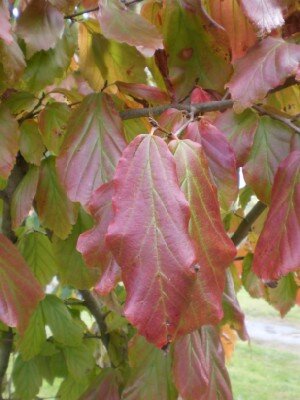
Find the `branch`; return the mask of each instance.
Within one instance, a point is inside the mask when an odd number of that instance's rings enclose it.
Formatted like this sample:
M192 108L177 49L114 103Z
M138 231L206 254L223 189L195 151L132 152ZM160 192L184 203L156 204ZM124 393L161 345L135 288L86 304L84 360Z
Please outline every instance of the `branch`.
M231 238L235 246L238 246L245 238L251 229L251 227L253 224L257 219L263 212L267 207L265 204L260 201L258 201L252 209L246 216L240 224L235 232Z
M12 351L13 343L13 332L11 328L10 327L8 331L3 333L3 336L0 343L0 400L3 400L2 394L3 390L3 386L4 380L8 366L9 362L10 355Z
M291 121L291 119L284 117L278 114L272 112L263 108L264 107L254 105L252 108L259 112L259 113L263 115L267 115L274 119L279 121L283 123L300 135L300 127L299 127Z
M79 290L80 293L83 298L85 303L84 304L89 310L94 317L98 325L102 341L107 350L108 350L109 340L109 336L107 332L107 327L105 321L105 316L102 312L100 303L99 302L95 296L88 290Z

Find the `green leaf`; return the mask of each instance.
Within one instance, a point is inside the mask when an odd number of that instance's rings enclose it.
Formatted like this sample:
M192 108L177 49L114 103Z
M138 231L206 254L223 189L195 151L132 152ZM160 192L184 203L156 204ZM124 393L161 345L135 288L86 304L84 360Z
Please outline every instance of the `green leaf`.
M31 268L35 276L42 285L48 284L57 272L57 266L53 251L52 244L46 235L39 232L32 232L22 236L18 244L18 248Z
M9 45L0 40L0 59L2 64L2 68L1 75L3 74L4 76L0 78L0 87L8 87L14 84L19 80L23 73L26 66L26 64L23 53L20 48L16 41L14 41Z
M15 398L19 398L23 400L32 400L37 395L42 384L42 377L39 369L35 359L32 359L28 361L23 361L20 355L15 359L12 375L13 382L15 387Z
M82 326L77 323L72 317L70 313L64 303L54 295L47 295L44 300L41 304L44 316L46 323L50 328L53 334L53 336L57 342L70 346L76 346L80 344L83 336L83 330Z
M15 190L13 194L11 205L11 209L12 227L14 229L18 227L28 215L32 206L33 201L36 191L38 183L39 175L39 168L35 166L30 166L28 171L19 184Z
M244 287L251 296L251 297L255 298L259 298L263 297L266 292L265 286L263 284L261 280L257 277L252 270L253 255L252 253L248 253L244 259L243 261L242 282Z
M42 162L38 187L36 198L38 215L43 226L52 230L58 236L63 239L68 236L76 220L75 213L75 207L68 199L58 179L56 170L54 157L49 157Z
M80 210L78 216L77 222L68 238L66 240L62 240L58 237L54 237L53 242L54 250L59 270L58 272L62 285L71 285L78 289L86 289L92 287L98 280L100 272L98 269L88 268L84 262L82 256L83 255L76 250L77 239L81 233L91 228L93 224L90 216Z
M295 305L298 288L292 273L291 273L286 276L280 279L276 288L268 288L268 296L267 298L269 303L277 309L280 313L283 318L294 305Z
M63 141L67 123L70 115L70 110L68 106L64 103L55 102L53 103L48 103L39 115L38 126L42 137L42 141L49 151L53 152L56 155L58 155Z
M85 377L88 372L92 370L95 364L94 355L95 348L97 338L94 340L92 339L87 340L79 346L73 347L64 347L63 352L69 372L72 377L76 379L81 379Z
M23 336L19 338L17 347L22 357L25 361L29 360L41 352L42 347L46 340L45 323L41 305L39 305L31 317L29 324Z
M12 93L6 101L5 103L6 105L10 110L12 114L21 114L21 115L26 112L26 113L33 109L36 105L38 101L38 99L32 94L28 92L24 91L17 91L19 92Z
M88 377L84 377L83 379L79 380L71 376L68 376L62 383L60 387L57 395L60 400L78 400L80 396L84 393L87 388L89 384L89 380Z
M21 133L20 140L20 151L25 160L29 163L39 166L41 163L41 159L45 150L41 137L39 132L37 123L33 120L27 120L22 123L20 129Z

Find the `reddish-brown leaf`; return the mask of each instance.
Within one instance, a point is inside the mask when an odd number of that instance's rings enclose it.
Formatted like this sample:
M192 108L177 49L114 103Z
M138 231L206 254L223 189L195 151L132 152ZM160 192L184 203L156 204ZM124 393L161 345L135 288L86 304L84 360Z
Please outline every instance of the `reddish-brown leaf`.
M208 102L214 100L212 96L207 92L200 87L197 87L192 91L191 96L191 104L197 103Z
M9 11L4 0L0 0L0 38L4 40L7 44L11 44L13 41L13 37L11 33L11 26L9 21L10 17L9 15Z
M31 166L26 174L15 190L12 198L11 209L12 228L14 229L18 227L28 215L32 206L33 201L36 191L38 183L39 175L39 169L35 166Z
M195 251L188 234L189 208L186 200L178 185L175 162L164 141L158 137L147 135L138 135L125 150L116 170L115 181L115 194L113 198L115 217L113 223L109 226L107 238L111 249L122 270L122 274L127 293L125 308L125 315L133 325L137 327L138 331L158 347L163 347L174 338L181 317L186 311L186 305L189 301L189 289L195 278L191 268L195 262ZM191 327L185 326L187 333Z
M233 400L229 376L225 366L224 355L222 345L220 341L217 329L213 327L207 326L184 337L175 342L174 351L174 359L173 370L176 386L181 396L186 400Z
M254 272L260 277L265 280L275 280L284 275L300 268L300 163L300 151L295 151L290 154L280 165L276 174L272 191L270 208L264 228L260 236L254 253L253 268Z
M137 48L141 53L148 57L152 56L157 49L163 49L162 37L156 27L140 15L132 11L127 8L117 0L105 0L98 3L100 8L98 16L102 31L104 36L122 43L126 43Z
M261 34L270 33L272 30L281 26L284 24L284 19L283 12L285 8L286 1L282 0L241 0L241 3L244 9L245 13L248 17L256 26L259 30Z
M80 397L80 400L101 400L99 399L108 400L120 400L119 390L118 385L117 379L117 375L114 369L107 368L103 370L100 376L93 382L91 387Z
M268 116L264 116L260 118L258 127L255 136L253 145L247 163L244 165L243 170L244 176L247 183L254 191L258 198L265 203L269 204L274 177L279 164L290 152L296 144L294 142L294 135L291 129L281 122L273 119Z
M41 0L32 0L21 14L17 24L17 32L20 37L24 39L28 47L30 54L42 50L47 50L54 47L56 43L62 36L64 29L64 19L61 13L47 1Z
M70 199L75 202L77 201L86 204L94 190L102 184L111 180L114 174L116 165L126 144L123 134L122 122L115 108L112 100L107 94L101 93L88 95L81 104L72 114L67 130L66 137L62 146L61 152L57 160L58 173Z
M102 272L101 278L96 287L96 290L102 295L107 295L114 287L117 281L120 277L120 269L114 259L106 243L105 238L106 233L113 216L112 204L113 186L112 182L100 186L93 194L87 206L88 210L93 217L96 223L94 228L81 234L78 239L77 246L77 250L82 253L85 263L92 268L100 268Z
M4 106L0 106L0 177L4 179L8 178L13 167L14 166L19 146L19 138L20 134L17 121L13 117L8 109Z
M208 160L208 163L218 188L220 202L222 207L226 209L231 206L233 201L236 199L238 192L238 179L236 169L236 164L234 152L224 134L208 121L203 119L200 121L191 123L187 128L184 137L197 142L202 145Z
M4 235L0 234L0 319L9 326L17 328L20 333L24 333L29 321L31 315L39 302L44 296L42 289L29 268L19 251Z
M264 98L270 90L284 83L289 76L299 74L300 50L300 46L296 44L286 42L280 38L268 37L256 45L242 58L236 61L234 65L234 73L230 81L227 85L234 101L236 110L242 111L246 108L252 106L253 103Z
M222 316L222 295L225 285L225 270L234 259L236 252L235 247L225 232L220 214L216 188L211 178L207 160L202 147L197 143L187 140L177 141L169 143L176 161L177 171L181 188L190 204L191 214L191 219L189 227L190 234L196 244L197 256L199 267L197 274L197 280L191 291L192 299L183 318L181 329L187 324L192 325L196 328L206 324L216 324Z
M243 166L247 160L251 150L254 138L255 133L258 125L258 119L257 114L249 110L247 110L240 114L236 114L233 110L228 110L221 114L214 123L217 128L224 133L233 149L236 157L237 167Z
M117 87L121 92L132 96L141 99L145 100L150 103L170 103L170 98L168 94L157 87L151 86L144 84L134 83L116 82Z

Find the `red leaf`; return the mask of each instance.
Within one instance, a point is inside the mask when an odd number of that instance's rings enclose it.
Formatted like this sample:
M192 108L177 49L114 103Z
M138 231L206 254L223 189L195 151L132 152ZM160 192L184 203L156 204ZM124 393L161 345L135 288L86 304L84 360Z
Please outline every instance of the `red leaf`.
M197 274L197 282L191 291L192 300L183 317L183 327L188 323L196 328L205 324L216 324L222 316L222 296L225 285L225 270L235 257L236 249L232 242L225 232L221 218L215 185L212 183L207 160L202 147L197 143L188 140L180 141L176 140L169 143L176 161L177 171L182 190L185 194L191 209L190 234L196 244L197 258L199 265L199 270Z
M270 33L274 29L284 25L284 20L283 13L285 4L284 0L250 0L252 1L245 0L241 0L242 5L244 9L245 13L248 17L257 27L260 31L261 34L266 33Z
M93 191L102 184L111 180L114 174L115 167L126 144L123 134L122 122L115 108L112 100L107 94L101 93L89 95L85 98L79 107L74 111L68 126L66 137L60 154L57 160L58 173L70 199L75 202L87 203Z
M254 253L253 268L254 272L260 277L265 280L276 280L282 276L287 274L300 268L300 249L299 245L300 241L300 151L294 151L280 165L276 173L272 191L270 209L262 232L260 236Z
M47 50L54 47L57 42L62 36L64 29L64 17L60 12L47 1L39 0L32 0L21 14L17 24L17 32L20 37L24 39L29 49L30 54L42 50Z
M44 294L41 287L35 278L30 269L16 247L4 235L0 234L0 316L1 321L9 326L14 327L22 334L25 330L28 324L30 317L40 300L44 299Z
M227 85L234 101L236 102L235 107L237 110L242 111L246 108L251 107L253 103L264 98L270 90L284 83L289 76L299 74L300 50L300 45L289 43L279 38L269 37L256 44L243 58L236 61L234 65L234 73L230 81Z
M162 49L163 47L162 38L157 28L141 16L132 11L127 8L117 0L106 0L99 3L100 8L98 16L103 35L109 39L112 39L122 43L126 43L137 48L141 53L148 57L152 56L157 49Z
M144 84L134 83L116 82L118 89L123 93L131 95L133 97L139 98L147 101L151 103L170 103L170 98L168 94L157 87L151 86Z
M174 133L179 129L186 123L186 119L182 112L176 109L170 108L161 114L157 121L160 127L164 128L167 132Z
M99 399L108 400L120 400L120 396L119 394L117 378L115 370L108 368L103 370L100 376L92 385L92 387L87 390L80 398L80 400L101 400Z
M8 8L7 8L4 0L0 0L0 38L4 40L7 44L9 44L13 43L13 37L11 33L11 29L10 20L9 22L10 17Z
M197 87L192 91L191 96L191 104L206 102L209 102L213 100L212 96L207 92L200 87Z
M192 140L202 145L208 160L208 163L213 175L218 188L221 205L225 209L231 206L233 201L236 199L238 192L238 179L236 169L236 165L235 156L233 151L224 134L208 121L203 119L200 121L191 123L187 128L184 137Z
M257 114L249 110L247 110L240 114L235 114L233 110L228 110L221 114L214 123L217 128L224 133L233 149L235 153L237 163L237 167L243 166L247 160L251 150L254 138L255 133L258 125L258 119Z
M174 359L173 370L176 386L181 396L186 400L214 400L218 399L227 400L233 400L230 381L228 373L226 369L223 350L216 328L207 326L184 337L175 342L174 351Z
M114 287L120 276L120 269L114 259L105 241L105 237L109 225L113 216L112 204L111 204L113 192L113 184L110 182L99 187L93 194L87 206L88 210L93 217L96 223L94 228L81 234L78 239L77 246L77 250L82 253L85 263L92 268L100 268L102 272L102 276L95 289L103 296L108 294Z
M164 141L158 137L147 135L139 135L132 141L124 152L116 170L115 181L115 194L113 198L115 217L113 223L109 226L107 238L111 249L121 267L123 279L127 292L127 297L125 307L125 315L132 324L137 327L138 331L158 347L164 346L174 338L182 314L186 312L186 304L189 300L189 288L194 281L194 276L191 269L195 261L195 252L188 234L189 210L188 205L178 185L175 162ZM190 327L186 326L187 332Z
M18 227L28 215L32 206L33 201L36 191L38 183L39 175L39 169L32 165L26 174L15 190L13 195L11 207L12 228L14 229Z
M9 111L5 106L0 106L0 119L1 123L0 130L0 177L6 180L9 176L12 169L15 163L16 157L18 151L19 145L19 138L20 134L17 121L13 117Z

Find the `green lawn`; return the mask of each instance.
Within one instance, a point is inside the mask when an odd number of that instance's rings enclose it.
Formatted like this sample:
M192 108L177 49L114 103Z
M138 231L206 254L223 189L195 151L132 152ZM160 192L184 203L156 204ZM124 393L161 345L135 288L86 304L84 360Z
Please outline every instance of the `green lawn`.
M296 400L300 399L300 357L299 352L293 352L293 348L281 346L279 347L277 343L259 343L252 339L251 345L240 341L237 344L233 357L228 364L228 367L231 378L234 394L234 400ZM278 323L281 319L278 312L263 300L252 299L244 290L239 293L238 297L241 306L246 315L254 319L265 321L273 321ZM300 332L300 307L294 307L284 319L288 325L298 326Z

